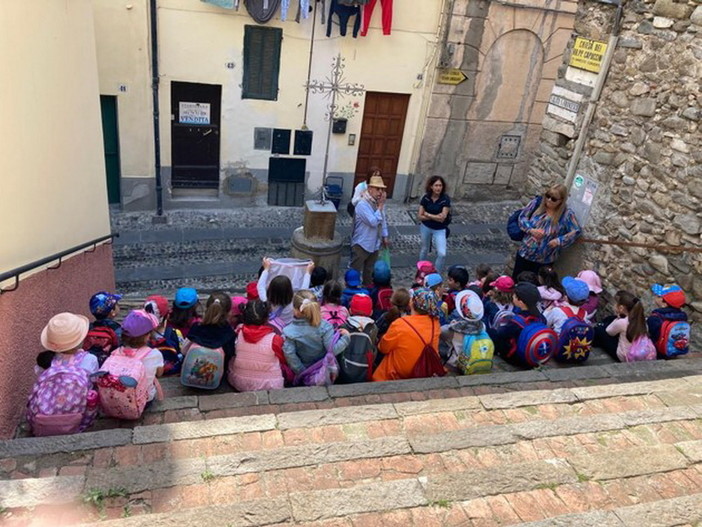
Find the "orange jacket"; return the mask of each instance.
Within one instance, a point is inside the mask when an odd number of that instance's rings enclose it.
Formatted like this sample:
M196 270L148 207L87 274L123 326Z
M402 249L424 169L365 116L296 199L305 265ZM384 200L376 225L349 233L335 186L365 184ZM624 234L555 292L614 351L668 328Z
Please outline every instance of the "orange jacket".
M413 378L412 371L423 350L424 345L418 336L408 324L412 325L422 336L426 344L431 343L436 351L439 347L440 328L438 319L425 315L411 315L395 320L390 326L387 332L380 341L378 349L385 356L372 376L373 381L382 381Z

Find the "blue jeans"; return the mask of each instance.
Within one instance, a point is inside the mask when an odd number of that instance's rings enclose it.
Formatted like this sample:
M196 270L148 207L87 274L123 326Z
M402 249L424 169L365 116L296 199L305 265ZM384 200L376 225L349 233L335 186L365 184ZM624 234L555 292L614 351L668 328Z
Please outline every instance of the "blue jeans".
M427 227L423 224L420 224L421 246L419 260L426 260L428 255L431 241L437 256L435 266L438 272L442 272L444 267L444 263L447 251L446 229L441 229L435 230Z

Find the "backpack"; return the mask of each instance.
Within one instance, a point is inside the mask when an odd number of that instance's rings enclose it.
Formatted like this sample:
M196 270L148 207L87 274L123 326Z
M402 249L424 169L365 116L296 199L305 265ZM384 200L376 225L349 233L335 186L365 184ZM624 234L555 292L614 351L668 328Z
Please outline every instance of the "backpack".
M296 375L293 381L293 386L330 386L335 382L339 374L339 365L333 351L334 346L341 336L336 332L330 346L323 357Z
M580 308L577 313L573 312L569 307L559 307L566 314L567 318L562 327L558 343L558 348L554 357L557 361L564 362L583 362L587 360L592 349L592 344L594 337L594 329L592 325L586 321L586 313L584 309Z
M636 338L632 343L629 352L627 353L625 362L631 362L652 360L656 360L656 347L648 336L649 335L643 335Z
M99 366L102 366L105 361L109 356L111 352L119 346L119 341L115 332L111 327L99 325L101 326L92 326L89 330L83 343L82 348L95 356L98 360Z
M50 367L39 375L28 401L27 419L34 436L45 436L69 434L85 431L93 422L97 414L97 393L92 388L92 383L88 372L78 365L88 352L80 351L68 360L62 357L55 357Z
M513 309L500 309L493 317L491 323L491 328L496 329L500 328L506 325L515 315Z
M508 356L524 366L531 367L537 367L547 362L556 351L558 344L558 336L556 332L534 316L525 317L521 315L515 314L511 321L519 326L522 330L516 342L516 346Z
M388 311L392 306L391 299L393 294L393 290L390 286L386 288L382 288L377 292L376 309L380 313Z
M484 330L477 334L465 334L463 341L463 347L458 356L458 366L461 372L466 375L473 374L488 373L491 371L493 363L494 345L487 333Z
M515 210L509 217L506 230L510 239L514 241L522 241L526 235L524 231L522 231L519 225L519 217L524 210L524 208ZM530 218L533 213L540 205L543 197L539 195L535 197L536 201L536 205L530 214Z
M346 323L348 318L347 311L339 305L333 305L325 304L321 306L321 313L322 319L327 321L333 326L335 330L338 329Z
M657 353L666 358L671 358L689 353L690 325L687 321L679 320L664 320L661 329L659 338L656 344Z
M160 351L164 360L164 366L163 375L166 376L180 373L183 360L183 356L180 352L180 342L179 331L167 327L162 335L154 332L155 337L151 337L148 342L149 347Z
M412 378L440 377L445 375L446 371L437 351L432 345L435 328L435 321L432 319L432 332L429 343L424 340L419 332L404 318L399 320L403 320L417 335L423 344L423 348L417 361L412 371Z
M188 387L211 390L217 389L220 385L224 372L225 353L221 347L216 349L204 347L193 342L189 342L186 346L185 351L185 355L181 371L181 384Z
M353 383L371 381L372 379L373 368L377 354L376 341L377 343L378 328L374 322L368 322L362 329L355 324L351 320L343 327L349 331L350 340L347 347L338 359L340 371L339 380L342 383Z
M267 325L273 329L277 335L282 335L282 332L285 325L281 317L284 308L285 307L281 306L269 315Z
M97 382L100 399L100 404L104 414L111 417L133 420L141 416L148 401L149 392L151 387L146 376L146 370L142 360L151 352L151 348L144 346L131 355L125 353L124 347L117 348L105 362L102 369L107 373L99 378ZM128 377L137 382L133 385L123 381L122 377Z

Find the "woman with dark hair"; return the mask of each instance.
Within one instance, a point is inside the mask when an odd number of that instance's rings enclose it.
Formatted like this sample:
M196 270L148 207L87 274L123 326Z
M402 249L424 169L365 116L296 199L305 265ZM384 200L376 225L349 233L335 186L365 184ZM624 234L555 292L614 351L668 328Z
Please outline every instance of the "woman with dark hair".
M447 249L447 233L451 204L445 180L440 176L435 175L429 178L425 186L425 195L421 198L418 217L421 221L420 230L421 240L420 261L426 260L429 252L430 244L433 244L437 256L435 266L440 274L443 270Z
M541 200L535 198L524 208L519 217L519 227L526 234L518 250L512 276L515 280L523 270L538 273L540 268L547 265L552 265L557 259L562 249L573 244L581 233L581 228L573 211L567 207L568 190L563 184L554 184L547 189Z

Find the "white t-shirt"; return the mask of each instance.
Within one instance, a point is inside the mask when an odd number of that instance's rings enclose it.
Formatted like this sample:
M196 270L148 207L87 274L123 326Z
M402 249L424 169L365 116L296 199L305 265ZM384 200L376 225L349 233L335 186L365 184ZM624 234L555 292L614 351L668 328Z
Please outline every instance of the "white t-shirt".
M89 375L94 373L99 370L99 365L97 357L90 353L86 352L85 355L77 365L88 372ZM37 365L35 365L34 370L35 374L38 376L45 370ZM70 356L66 355L57 354L57 357L64 359L66 359Z
M142 359L145 369L145 374L148 382L150 382L149 395L148 400L150 401L154 399L157 392L155 384L156 373L158 368L162 368L164 365L163 355L158 349L151 349L149 353Z

